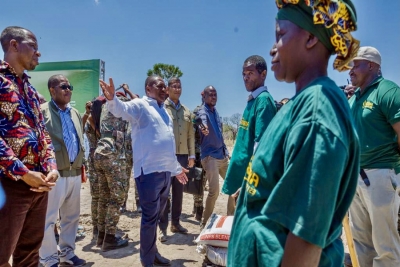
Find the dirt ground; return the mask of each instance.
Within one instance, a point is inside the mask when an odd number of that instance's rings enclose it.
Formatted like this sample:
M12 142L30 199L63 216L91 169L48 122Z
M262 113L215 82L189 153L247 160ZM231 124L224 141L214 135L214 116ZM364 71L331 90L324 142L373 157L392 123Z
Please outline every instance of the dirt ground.
M90 213L90 206L91 200L89 184L87 183L82 185L81 194L81 210L80 223L85 229L86 237L76 242L76 254L87 261L86 266L112 267L135 266L141 267L139 253L139 240L140 214L136 212L136 207L134 203L134 188L131 182L127 207L128 211L121 216L118 226L118 234L123 235L127 234L129 237L129 246L121 249L104 252L95 246L95 240L92 240L92 229ZM193 241L200 232L199 223L191 215L193 204L193 200L192 195L184 194L183 209L181 217L181 224L188 229L188 234L173 233L168 230L168 241L164 243L160 243L157 239L157 246L160 253L165 257L171 260L171 266L201 267L203 263L204 257L196 252L196 245ZM227 195L220 194L218 198L214 212L218 214L226 214ZM343 234L346 252L347 252L347 243ZM220 185L222 186L222 179L220 179Z
M92 229L90 211L91 198L89 185L88 183L82 184L81 193L81 209L80 224L84 227L86 235L82 240L77 241L75 254L87 261L86 266L112 267L127 266L141 266L139 254L139 240L140 214L136 212L136 206L134 203L134 188L131 183L127 207L128 211L121 216L118 226L118 230L117 234L122 235L128 234L129 240L129 246L121 249L103 252L95 244L95 240L92 240ZM162 243L157 240L157 246L160 253L165 257L171 260L171 266L183 266L198 267L202 266L204 257L196 252L196 245L193 241L200 232L200 227L198 222L190 215L193 207L193 196L184 193L183 208L181 218L181 225L188 229L188 234L173 233L167 230L168 239L166 243ZM214 212L221 214L226 214L227 195L220 194ZM222 187L222 178L220 182Z

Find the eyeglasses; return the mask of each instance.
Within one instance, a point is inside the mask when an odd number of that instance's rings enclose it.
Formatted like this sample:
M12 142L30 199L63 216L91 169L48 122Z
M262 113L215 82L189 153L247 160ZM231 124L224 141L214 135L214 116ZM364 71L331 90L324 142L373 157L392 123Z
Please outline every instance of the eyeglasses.
M70 89L68 90L73 91L73 86L72 85L67 85L65 84L61 85L55 86L61 88L63 90Z

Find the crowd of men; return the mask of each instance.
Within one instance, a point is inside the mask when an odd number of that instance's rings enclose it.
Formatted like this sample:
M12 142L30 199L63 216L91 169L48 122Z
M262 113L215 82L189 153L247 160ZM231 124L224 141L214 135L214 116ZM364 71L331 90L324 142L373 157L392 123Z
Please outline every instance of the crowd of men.
M363 46L351 34L357 27L356 10L351 0L333 1L277 0L276 41L271 50L272 70L277 80L295 83L296 93L291 99L283 99L277 106L265 85L267 65L262 56L250 56L244 61L242 73L245 87L249 94L231 158L224 141L221 121L217 109L217 89L207 85L201 93L202 104L192 112L181 102L182 82L175 76L166 83L160 76L152 75L145 79L145 95L141 98L131 92L126 84L122 84L123 92L117 91L112 78L107 82L99 81L104 95L88 102L83 117L70 104L73 87L64 75L49 76L48 85L51 99L43 104L24 71L35 69L40 54L36 37L30 30L15 26L4 29L0 37L4 58L0 63L0 180L6 202L0 210L0 267L7 266L11 256L13 266L38 266L39 261L45 267L68 266L83 266L86 262L75 254L75 240L80 214L80 190L84 167L83 133L87 135L90 149L87 161L92 199L91 214L96 245L106 251L126 247L129 241L115 234L120 214L125 210L130 178L135 180L136 203L141 215L140 240L140 259L143 266L170 266L170 261L159 254L156 246L157 234L162 243L168 239L169 209L171 213L170 232L183 234L189 231L180 224L184 186L189 168L202 165L209 187L204 208L202 195L194 196L193 212L203 230L212 213L220 191L219 176L225 180L221 191L228 195L226 215L235 215L228 247L228 266L313 266L334 267L343 265L344 249L340 238L343 218L349 212L358 263L363 267L400 266L400 238L397 227L400 198L400 87L393 82L383 78L380 52L375 47ZM349 70L351 84L345 89L349 99L327 75L328 60L333 54L337 55L333 67L340 71ZM58 248L54 232L58 219L61 227Z

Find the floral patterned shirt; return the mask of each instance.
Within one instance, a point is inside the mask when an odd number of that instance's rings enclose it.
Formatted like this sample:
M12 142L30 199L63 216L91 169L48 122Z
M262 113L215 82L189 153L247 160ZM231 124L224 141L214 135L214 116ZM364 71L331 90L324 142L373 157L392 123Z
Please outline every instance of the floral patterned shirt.
M17 181L30 170L43 172L45 174L52 170L57 170L54 151L50 136L46 129L42 113L41 113L38 95L36 89L28 82L29 76L24 73L22 77L18 77L13 68L7 62L0 60L0 177L7 177Z

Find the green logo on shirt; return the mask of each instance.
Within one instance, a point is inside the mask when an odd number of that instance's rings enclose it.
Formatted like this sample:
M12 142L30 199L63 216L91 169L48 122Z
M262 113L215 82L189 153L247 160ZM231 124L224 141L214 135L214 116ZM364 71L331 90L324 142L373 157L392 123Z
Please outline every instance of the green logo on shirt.
M245 130L249 129L248 128L249 123L242 118L240 123L240 127L244 129Z
M363 102L362 108L365 109L365 108L370 109L372 110L373 108L373 103L366 100L366 101Z

